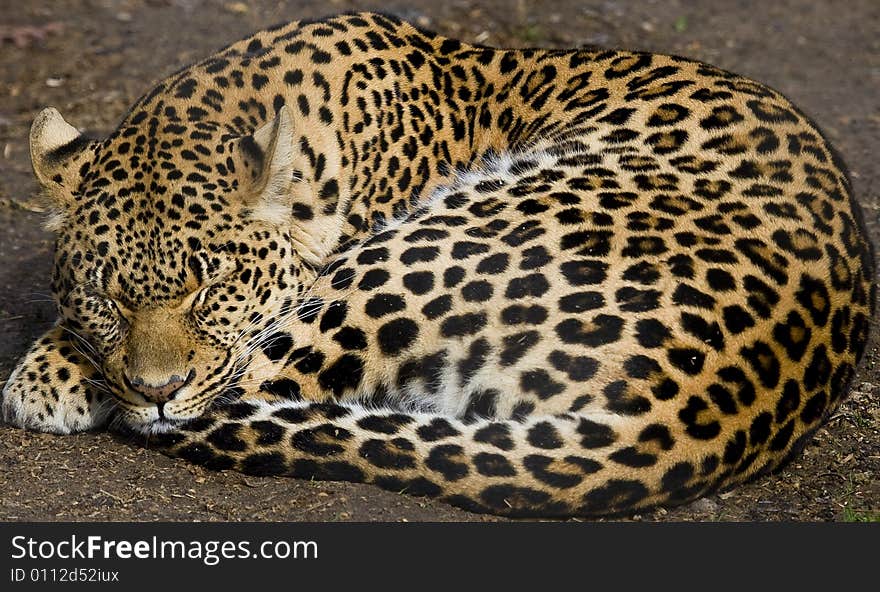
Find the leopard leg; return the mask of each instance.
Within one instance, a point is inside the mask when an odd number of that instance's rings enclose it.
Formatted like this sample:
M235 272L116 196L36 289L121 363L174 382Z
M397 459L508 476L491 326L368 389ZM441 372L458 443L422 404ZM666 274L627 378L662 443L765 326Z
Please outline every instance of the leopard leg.
M106 424L112 408L112 398L102 386L100 373L89 360L82 345L72 341L73 337L60 325L55 325L34 343L14 370L4 386L0 402L3 420L8 424L39 431L65 434L98 428Z

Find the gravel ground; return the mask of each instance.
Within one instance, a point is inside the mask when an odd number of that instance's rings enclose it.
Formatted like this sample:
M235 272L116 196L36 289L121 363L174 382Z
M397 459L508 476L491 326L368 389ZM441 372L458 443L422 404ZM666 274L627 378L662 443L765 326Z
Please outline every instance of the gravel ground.
M0 0L0 317L0 382L5 379L29 343L53 321L48 285L52 242L40 226L28 156L27 133L31 119L43 106L54 105L75 125L100 132L112 129L128 106L159 78L258 28L286 20L349 10L374 9L394 13L450 36L489 45L562 47L593 44L658 51L702 59L765 82L789 96L817 121L847 160L874 242L880 235L880 168L875 164L880 134L880 3L870 0L841 2L806 0L716 2L709 0L639 2L563 0L557 2L482 0L357 2L348 0L230 2L219 0ZM459 521L492 520L432 502L354 484L314 482L210 472L138 447L102 432L60 438L0 427L0 521L302 520ZM777 474L686 506L629 517L634 520L862 521L880 519L880 372L876 330L848 400L794 462Z

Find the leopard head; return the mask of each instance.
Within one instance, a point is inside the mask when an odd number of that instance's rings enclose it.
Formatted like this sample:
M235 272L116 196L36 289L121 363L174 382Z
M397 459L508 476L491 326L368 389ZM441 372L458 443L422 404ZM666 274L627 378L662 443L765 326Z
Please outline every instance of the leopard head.
M53 107L42 111L32 126L30 141L33 168L53 211L47 226L57 234L52 287L63 325L91 363L99 369L124 423L143 431L160 431L199 416L218 399L235 396L234 384L251 351L293 311L296 298L314 276L314 267L324 255L316 237L322 232L305 216L297 216L310 185L301 173L292 120L284 107L275 116L250 134L207 122L185 122L142 111L130 114L110 137L100 141L89 138L70 126Z

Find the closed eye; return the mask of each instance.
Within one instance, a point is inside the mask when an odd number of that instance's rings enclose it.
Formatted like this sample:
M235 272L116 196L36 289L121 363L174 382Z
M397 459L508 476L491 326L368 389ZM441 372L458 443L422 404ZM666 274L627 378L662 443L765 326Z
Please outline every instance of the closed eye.
M133 312L119 300L97 291L86 287L88 297L101 301L107 307L115 311L120 318L122 320L127 324Z
M125 306L119 301L115 299L107 297L106 299L111 307L113 307L125 323L128 324L129 320L132 315L132 311Z
M60 308L60 315L67 321L93 337L99 342L107 337L114 331L123 331L129 326L132 313L122 302L107 295L90 284L78 284L66 294L59 304Z
M208 255L200 253L188 257L188 266L193 273L193 277L198 283L198 287L194 290L183 300L182 308L195 309L202 307L211 295L217 292L223 281L236 269L235 263L229 258L214 254Z
M193 308L199 308L203 306L207 300L210 295L218 289L218 284L213 284L208 286L207 286L198 291L192 305Z

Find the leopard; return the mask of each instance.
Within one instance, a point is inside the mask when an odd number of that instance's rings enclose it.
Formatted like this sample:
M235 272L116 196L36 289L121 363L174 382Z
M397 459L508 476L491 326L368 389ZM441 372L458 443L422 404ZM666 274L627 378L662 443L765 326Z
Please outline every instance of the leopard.
M451 39L389 15L367 12L291 22L257 32L162 80L131 107L115 130L104 138L80 132L50 106L35 118L29 135L33 170L51 211L45 226L56 234L51 286L60 317L25 354L2 390L3 418L14 426L60 434L107 428L151 449L212 469L307 479L360 482L407 494L432 497L469 511L516 517L611 516L682 504L775 471L797 454L845 397L868 338L876 300L873 252L845 165L818 127L783 95L760 83L690 58L589 46L575 49L496 49Z

